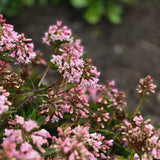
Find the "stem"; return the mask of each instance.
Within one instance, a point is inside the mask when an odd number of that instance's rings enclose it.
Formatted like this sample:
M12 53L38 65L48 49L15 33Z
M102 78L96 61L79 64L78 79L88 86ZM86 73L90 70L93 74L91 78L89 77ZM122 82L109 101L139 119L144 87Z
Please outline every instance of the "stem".
M108 128L111 123L114 117L116 110L115 108L112 115L112 116L109 121L107 125Z
M48 65L41 79L38 84L38 88L39 88L42 82L46 76L48 72L49 68L49 65Z
M138 105L131 118L130 121L134 118L137 113L138 112L143 100L144 96L142 96Z
M58 80L49 85L47 88L43 88L38 90L34 90L35 93L45 91L49 89L50 88L55 85L61 80L62 76L60 76Z

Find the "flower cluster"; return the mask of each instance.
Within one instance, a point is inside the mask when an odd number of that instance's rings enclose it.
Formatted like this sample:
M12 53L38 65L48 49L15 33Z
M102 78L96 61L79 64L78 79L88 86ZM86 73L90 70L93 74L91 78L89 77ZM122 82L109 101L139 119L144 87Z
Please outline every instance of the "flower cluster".
M126 102L124 101L125 95L123 91L120 91L120 92L115 88L114 87L115 84L114 81L110 81L112 82L107 82L107 85L99 85L99 86L95 88L91 87L88 88L90 99L90 100L95 102L96 104L100 104L106 107L100 109L103 110L107 108L113 108L115 111L115 118L122 120L126 118L125 112L124 110L126 106ZM101 118L96 119L99 121ZM106 115L108 114L106 113L105 113ZM96 116L98 116L97 114Z
M84 118L88 117L89 112L88 109L89 104L88 103L88 97L85 93L86 89L84 87L82 90L82 88L78 86L72 88L67 92L66 93L64 89L62 89L58 92L60 93L54 94L52 90L48 92L48 97L47 101L43 102L43 103L40 107L42 111L41 110L40 114L45 114L47 115L46 120L47 123L51 118L52 123L60 121L59 120L59 118L63 118L64 113L74 114L76 116L74 117L72 116L71 120L74 121L76 120L77 122L80 118Z
M73 40L73 37L71 37L71 33L72 35L70 28L69 30L67 26L65 26L61 28L62 22L63 21L57 21L57 25L53 25L49 27L49 31L45 33L45 37L43 38L43 42L49 45L50 44L55 42L56 41L60 41L62 42L69 41Z
M95 120L97 124L98 122L102 129L103 128L105 127L103 122L107 122L108 120L109 118L110 120L109 113L107 112L105 112L103 107L99 108L98 109L98 113L97 114L95 113L94 112L92 116Z
M55 43L57 47L56 50L57 52L52 56L51 63L52 63L56 66L58 71L62 74L63 74L63 78L65 79L66 83L77 83L81 85L82 86L91 86L95 87L97 85L98 79L98 78L100 74L95 66L90 65L91 61L90 59L83 60L83 56L84 52L83 53L83 48L80 44L81 41L77 39L75 40L72 35L70 30L65 26L61 27L62 22L61 21L57 21L57 25L53 26L50 26L49 31L45 33L45 37L43 38L43 42L49 44L53 44Z
M142 116L141 115L139 116L135 116L133 120L134 121L134 125L131 123L127 121L124 121L124 125L121 127L123 130L122 135L123 133L123 139L122 139L125 145L128 145L132 150L135 155L134 154L135 159L140 160L140 159L147 160L152 160L153 158L160 159L160 144L159 135L157 134L155 129L151 122L151 120L149 119L145 121L144 120Z
M27 64L27 63L31 62L31 59L35 57L35 52L33 50L33 43L27 43L31 41L31 39L26 39L24 36L24 34L19 34L13 30L13 26L9 24L6 24L4 19L3 18L3 17L0 13L0 53L3 53L3 56L8 56L14 58L16 64L23 63Z
M44 43L56 45L51 60L43 74L35 74L34 69L41 64L46 65L47 63L43 60L41 51L37 51L37 56L33 51L33 45L30 39L26 39L23 34L19 34L13 30L13 26L5 23L2 15L0 15L0 130L0 160L65 160L96 160L103 159L112 160L123 159L146 160L160 159L160 132L155 128L150 119L144 120L141 115L137 114L145 95L154 92L155 87L150 76L140 80L140 84L137 90L141 95L140 101L134 113L130 114L126 109L125 94L121 91L119 92L115 87L114 81L109 82L105 85L99 85L98 82L99 73L96 67L90 64L93 61L85 56L80 40L73 37L70 28L63 26L61 21L57 21L57 24L49 27L49 31L45 33L43 40ZM49 68L60 73L59 78L54 82L50 84L42 83L47 75ZM9 62L14 60L14 64L18 64L22 63L22 69L19 65L13 73L11 65L5 61ZM33 65L23 65L29 63L30 61Z
M25 84L24 80L23 80L14 72L10 74L5 76L4 77L1 82L2 83L4 87L9 88L19 88Z
M146 78L142 79L140 79L139 83L141 84L139 84L137 89L138 93L140 93L143 97L146 93L148 96L150 92L155 93L155 91L156 85L151 82L153 81L151 77L152 76L147 76Z
M58 160L68 159L67 158L74 160L96 160L98 157L102 159L107 159L107 157L103 154L106 153L106 150L109 149L111 145L112 147L112 140L104 140L104 136L99 135L101 134L94 133L90 134L88 131L88 128L80 126L75 127L77 128L71 129L71 127L66 128L64 132L61 128L58 128L59 136L59 138L53 137L54 142L54 146L57 151L57 154ZM91 147L93 151L91 152L87 149L87 145ZM100 152L101 150L101 154Z
M40 128L39 127L35 121L31 120L25 121L23 117L17 115L15 121L11 122L18 127L19 125L19 129L5 129L5 137L3 140L2 146L5 153L7 157L12 157L18 159L24 159L28 160L35 159L40 159L41 157L38 151L42 152L46 152L45 151L42 147L42 145L49 143L48 142L47 138L51 138L50 134L44 129L43 129L36 131L33 132L33 130ZM33 147L34 145L34 149Z
M125 98L125 95L123 91L120 91L120 92L115 88L113 88L115 84L115 82L113 81L110 82L109 83L108 81L106 86L104 85L99 85L99 87L93 88L94 87L89 87L88 89L90 96L91 100L95 101L97 103L102 103L107 105L108 103L108 107L120 106L124 106L125 108L126 104L127 103L122 100Z
M7 97L9 96L9 92L6 92L6 89L3 88L3 86L0 86L0 115L7 111L8 111L8 106L12 104L11 103L8 99Z
M0 73L1 79L3 75L10 73L9 65L7 65L4 61L0 60Z

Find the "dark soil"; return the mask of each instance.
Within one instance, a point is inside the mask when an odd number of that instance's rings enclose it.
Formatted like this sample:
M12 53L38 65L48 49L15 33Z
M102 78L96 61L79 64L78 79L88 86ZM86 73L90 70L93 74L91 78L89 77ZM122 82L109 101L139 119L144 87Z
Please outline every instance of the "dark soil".
M32 38L35 45L35 49L40 49L44 54L45 59L49 60L52 50L46 45L42 43L42 38L50 25L55 24L57 20L62 20L64 25L66 25L71 28L75 36L82 39L82 43L85 47L85 51L88 52L88 56L92 58L93 62L101 73L100 82L104 84L106 80L115 80L117 89L125 91L126 95L127 106L130 111L134 111L139 101L139 96L136 91L136 89L139 79L148 75L152 76L157 87L156 94L150 96L148 102L144 102L141 108L143 115L151 116L156 121L160 120L160 70L160 30L159 32L160 24L160 0L148 0L142 1L136 4L125 6L122 25L114 25L110 23L104 17L99 24L92 26L88 24L82 19L81 14L76 11L67 4L54 7L53 6L41 7L36 7L29 9L25 9L24 17L20 19L16 17L8 20L7 23L11 23L15 26L15 30L20 33L24 32L27 37ZM56 79L56 75L49 71L49 76L48 81L52 81Z

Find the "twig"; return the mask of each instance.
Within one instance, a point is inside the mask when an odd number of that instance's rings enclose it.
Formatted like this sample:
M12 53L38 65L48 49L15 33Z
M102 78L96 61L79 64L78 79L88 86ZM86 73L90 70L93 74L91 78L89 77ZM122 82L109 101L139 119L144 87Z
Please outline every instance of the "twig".
M144 98L144 96L142 96L138 105L135 111L130 119L130 121L133 119L139 110L140 107Z
M49 89L50 88L55 85L61 80L62 76L60 76L59 79L51 84L46 88L38 89L39 90L34 90L34 93L45 91Z
M38 89L40 86L47 74L49 69L49 65L48 65L41 79L38 84Z

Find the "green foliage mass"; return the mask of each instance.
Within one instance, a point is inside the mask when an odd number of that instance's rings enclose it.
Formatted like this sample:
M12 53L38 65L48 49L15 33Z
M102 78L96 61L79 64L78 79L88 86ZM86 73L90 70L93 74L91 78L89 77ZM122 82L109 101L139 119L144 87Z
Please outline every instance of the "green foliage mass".
M97 23L101 20L102 16L106 16L107 19L114 24L120 24L122 21L123 4L126 3L132 3L130 2L134 0L68 0L68 1L75 9L83 14L83 18L89 23L91 24L95 24ZM23 12L24 7L32 7L36 5L44 6L48 4L56 5L59 4L63 5L63 2L67 0L0 0L0 13L3 14L8 17L12 17L19 14L21 11Z

